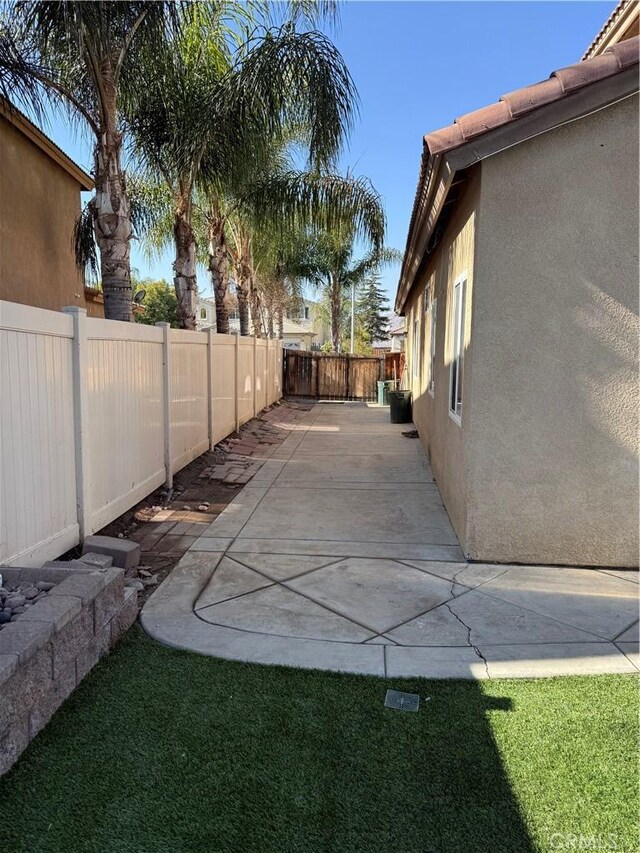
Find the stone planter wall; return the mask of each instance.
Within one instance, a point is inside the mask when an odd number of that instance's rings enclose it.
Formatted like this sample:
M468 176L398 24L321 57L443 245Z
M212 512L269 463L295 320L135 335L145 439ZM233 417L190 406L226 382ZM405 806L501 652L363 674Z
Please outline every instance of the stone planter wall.
M5 584L24 581L45 581L57 583L48 595L0 631L0 776L9 769L29 743L47 723L58 708L98 661L133 623L137 616L137 594L135 590L124 586L124 571L118 567L99 570L44 568L23 569L2 567L1 571Z

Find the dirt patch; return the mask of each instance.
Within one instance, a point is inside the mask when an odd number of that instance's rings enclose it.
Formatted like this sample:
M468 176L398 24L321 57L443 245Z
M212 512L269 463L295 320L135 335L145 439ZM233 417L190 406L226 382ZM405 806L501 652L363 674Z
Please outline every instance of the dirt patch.
M211 450L204 453L176 474L172 490L161 487L97 533L103 535L130 539L141 544L142 554L140 566L127 574L127 583L136 585L140 607L166 577L188 549L261 467L269 451L283 442L290 433L289 424L295 423L311 409L314 404L284 401L265 410ZM61 559L69 559L80 555L79 545Z

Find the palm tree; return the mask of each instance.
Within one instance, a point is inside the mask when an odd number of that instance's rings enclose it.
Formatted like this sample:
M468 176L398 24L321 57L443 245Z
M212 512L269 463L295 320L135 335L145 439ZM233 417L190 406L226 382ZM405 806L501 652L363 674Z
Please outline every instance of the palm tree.
M359 258L355 256L357 235L350 229L342 229L312 237L302 249L297 268L298 274L316 287L322 288L328 296L330 305L332 344L335 352L341 351L342 321L342 305L345 292L349 292L361 285L370 274L389 264L398 262L402 256L397 250L374 245L368 252Z
M279 307L279 315L286 306L286 293L298 278L297 263L302 246L312 231L323 232L347 226L378 248L384 239L385 220L379 197L366 179L292 169L290 154L280 142L273 142L273 152L266 152L268 161L261 172L245 174L244 183L224 192L219 184L209 191L207 218L209 245L209 268L217 272L212 281L216 298L218 332L228 329L226 301L229 278L229 264L233 266L242 336L250 333L249 310L251 304L255 334L262 334L258 304L262 301ZM259 290L261 283L269 292L269 298L261 301ZM261 266L260 276L255 265Z
M356 96L351 78L337 49L325 35L317 31L298 32L291 21L278 28L258 28L233 51L229 36L239 31L228 26L224 17L204 16L193 14L176 40L176 47L143 83L143 97L130 118L137 156L145 161L149 173L158 175L171 192L174 207L175 283L182 326L195 328L196 264L196 238L193 223L195 186L200 182L207 194L209 265L215 293L224 293L225 259L222 213L225 196L221 188L234 187L255 162L261 162L262 148L293 123L305 129L309 159L314 165L325 165L335 157L352 122ZM224 318L218 311L218 332L226 331Z
M90 202L85 223L91 227L99 250L105 317L112 319L132 321L130 250L132 231L131 212L122 160L123 133L122 116L137 100L139 93L139 73L152 56L158 58L165 51L170 34L178 29L178 4L171 2L111 2L104 0L85 2L20 0L9 8L3 19L0 36L0 91L4 96L17 98L41 116L44 103L64 105L72 118L88 128L95 138L94 167L95 195ZM86 245L86 238L77 240L79 246Z

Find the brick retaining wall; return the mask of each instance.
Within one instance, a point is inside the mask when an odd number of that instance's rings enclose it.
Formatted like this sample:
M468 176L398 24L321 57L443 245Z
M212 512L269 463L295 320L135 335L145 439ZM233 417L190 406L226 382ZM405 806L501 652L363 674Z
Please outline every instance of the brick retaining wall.
M112 568L96 571L61 569L24 569L3 567L1 571L6 584L40 580L57 583L48 595L0 631L0 776L9 769L29 743L47 723L54 713L99 660L131 626L137 617L137 592L125 586L123 569Z

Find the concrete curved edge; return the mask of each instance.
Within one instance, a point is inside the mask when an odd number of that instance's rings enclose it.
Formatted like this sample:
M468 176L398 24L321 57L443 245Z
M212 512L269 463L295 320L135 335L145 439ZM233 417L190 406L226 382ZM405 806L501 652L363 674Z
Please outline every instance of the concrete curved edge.
M441 679L530 678L571 675L591 675L620 673L637 674L639 670L625 653L610 642L486 646L481 649L483 660L472 648L460 646L438 647L365 644L294 638L246 631L213 625L202 620L194 613L194 605L223 555L223 551L216 553L187 553L145 605L140 616L142 627L150 637L167 647L235 661L393 678L414 677Z

